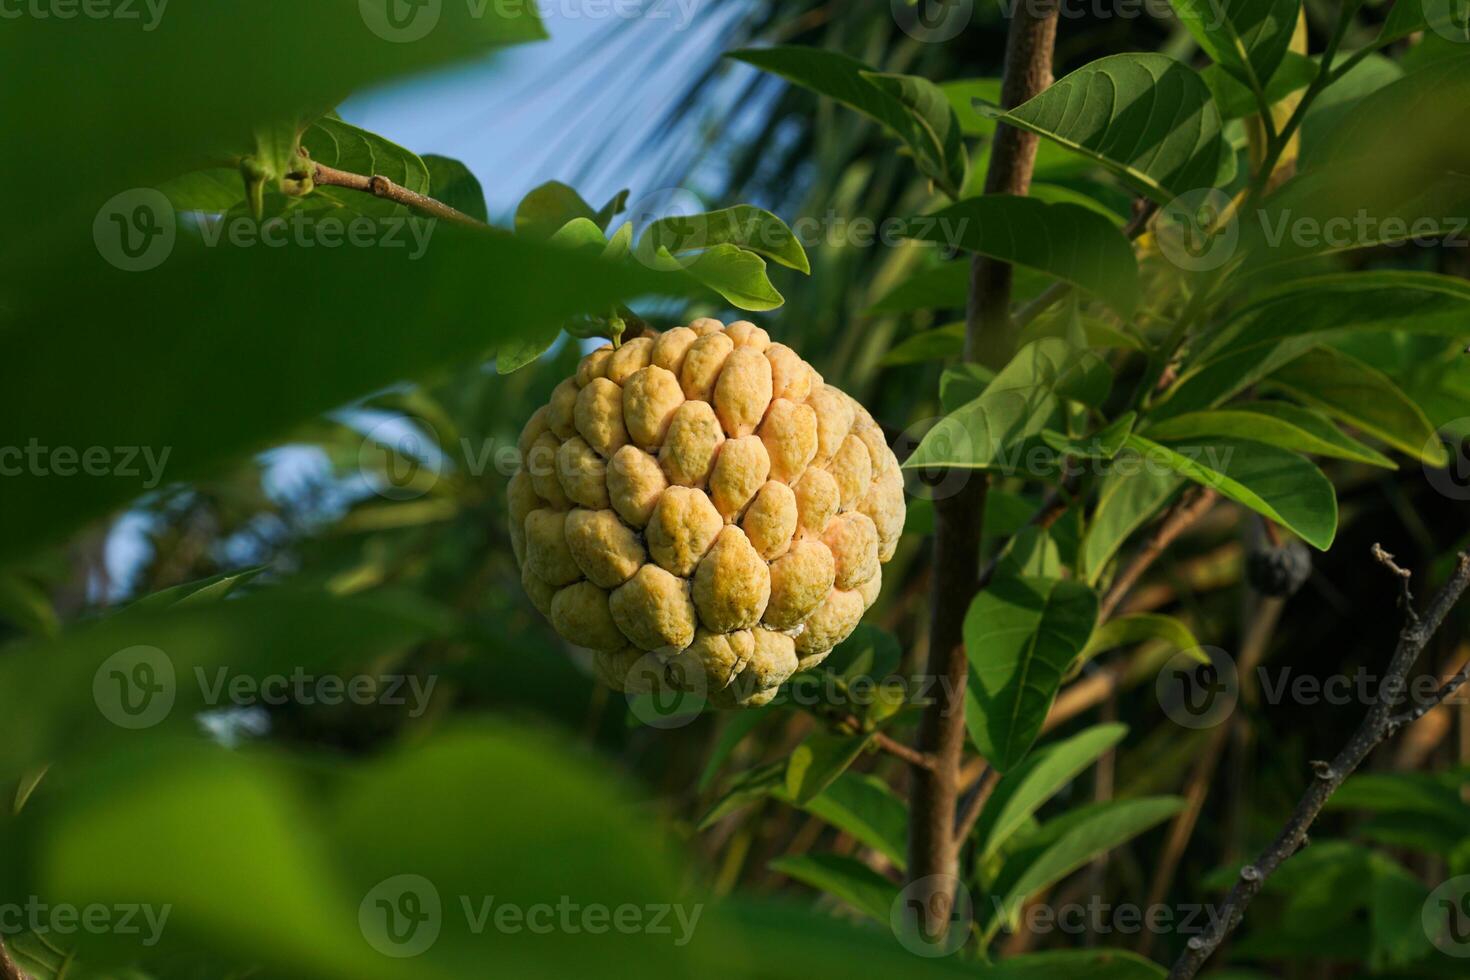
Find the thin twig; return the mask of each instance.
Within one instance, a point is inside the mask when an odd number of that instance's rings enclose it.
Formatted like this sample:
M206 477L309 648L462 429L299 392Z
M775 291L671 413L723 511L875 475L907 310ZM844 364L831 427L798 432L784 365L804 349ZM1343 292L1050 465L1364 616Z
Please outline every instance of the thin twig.
M903 744L882 732L878 732L873 734L873 743L878 749L914 766L932 770L937 764L934 758Z
M362 175L348 172L317 163L312 176L317 185L339 187L367 193L412 208L429 216L480 230L487 230L490 226L438 200L408 189L381 175Z
M960 815L956 825L955 838L962 846L973 830L987 802L999 781L999 775L994 769L987 766L983 769L962 801Z
M1221 943L1243 921L1244 912L1272 874L1305 844L1308 831L1330 798L1376 747L1392 736L1407 716L1392 714L1402 697L1409 671L1470 584L1470 554L1461 553L1454 574L1421 615L1408 617L1391 660L1380 696L1351 739L1332 762L1313 762L1314 779L1274 842L1242 870L1219 915L1205 934L1192 938L1170 972L1168 980L1191 980ZM1374 556L1397 575L1400 569L1375 545ZM1431 708L1440 701L1430 700Z
M1156 531L1135 557L1116 578L1100 605L1098 622L1106 622L1139 579L1173 542L1209 510L1219 495L1212 489L1200 487L1193 490L1171 508L1160 522Z

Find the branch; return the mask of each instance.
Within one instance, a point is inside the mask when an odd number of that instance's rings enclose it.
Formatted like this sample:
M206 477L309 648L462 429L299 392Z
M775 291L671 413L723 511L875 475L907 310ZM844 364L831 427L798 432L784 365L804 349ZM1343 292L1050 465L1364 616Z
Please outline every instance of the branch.
M926 909L925 935L938 938L947 932L959 868L959 849L955 835L959 772L965 736L964 697L969 668L963 645L963 619L976 588L988 482L983 476L970 479L955 495L936 503L933 561L933 590L927 661L923 672L936 696L921 717L916 749L936 762L933 768L913 766L908 855L908 881L918 886L920 907ZM1015 5L1009 27L1001 99L1005 108L1014 108L1043 91L1051 82L1058 13L1057 0ZM1008 264L977 256L972 260L965 346L966 361L1005 359L1014 343L1015 326L1010 317L1012 270ZM1037 136L1004 125L997 127L985 187L986 193L1027 194L1038 144Z
M1470 584L1470 554L1462 553L1452 576L1421 616L1409 611L1377 702L1345 747L1331 763L1313 762L1315 778L1275 841L1243 870L1227 898L1222 913L1206 933L1191 939L1169 974L1169 980L1191 980L1228 934L1238 927L1248 906L1274 872L1306 843L1307 832L1330 798L1375 748L1392 736L1418 709L1398 716L1393 713L1401 699L1409 671ZM1402 570L1376 545L1373 555L1402 580ZM1424 706L1426 711L1439 703L1459 685L1451 681Z
M490 226L442 202L398 185L386 177L361 175L340 170L319 163L314 165L313 180L318 185L339 187L367 193L411 208L432 217L479 230L488 230Z
M0 935L0 980L29 980L29 978L10 957L4 943L3 935Z
M1154 534L1135 557L1116 578L1100 605L1099 622L1106 622L1112 615L1139 579L1170 545L1212 507L1218 496L1215 490L1201 487L1193 490L1178 502L1163 518Z

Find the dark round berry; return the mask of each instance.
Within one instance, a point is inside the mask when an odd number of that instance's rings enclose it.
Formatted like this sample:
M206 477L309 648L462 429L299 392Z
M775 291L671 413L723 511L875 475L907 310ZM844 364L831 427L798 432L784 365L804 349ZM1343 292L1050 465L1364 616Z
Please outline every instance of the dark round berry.
M1278 548L1265 545L1253 550L1247 558L1247 578L1252 587L1263 596L1283 598L1289 597L1297 592L1310 576L1312 568L1312 561L1309 549L1300 541L1292 540Z

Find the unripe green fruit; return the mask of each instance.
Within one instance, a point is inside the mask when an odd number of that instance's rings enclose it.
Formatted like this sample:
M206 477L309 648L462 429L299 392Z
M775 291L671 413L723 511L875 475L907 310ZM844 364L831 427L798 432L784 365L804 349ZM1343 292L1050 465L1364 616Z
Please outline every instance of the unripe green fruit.
M527 595L568 642L597 650L597 677L614 687L640 690L660 683L705 695L715 706L763 705L794 672L815 666L850 633L880 593L880 565L892 558L905 520L903 483L896 459L869 413L753 323L706 320L590 353L532 417L521 436L522 470L512 479L509 497L511 534Z

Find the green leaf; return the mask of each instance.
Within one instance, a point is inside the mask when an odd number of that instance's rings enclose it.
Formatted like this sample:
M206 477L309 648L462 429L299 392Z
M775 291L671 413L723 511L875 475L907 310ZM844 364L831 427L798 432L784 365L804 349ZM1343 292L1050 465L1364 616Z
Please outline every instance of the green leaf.
M805 805L825 790L861 755L868 742L868 736L853 736L816 732L809 736L792 751L787 761L784 786L787 797L797 805Z
M1001 778L983 809L975 830L978 860L985 861L995 855L1014 833L1024 827L1039 808L1105 752L1119 743L1127 732L1127 725L1107 724L1093 727L1067 739L1041 748Z
M1136 452L1129 449L1126 441L1117 465L1102 479L1099 490L1099 502L1093 514L1081 546L1081 562L1087 584L1095 586L1113 556L1129 537L1142 526L1176 494L1183 481L1172 472L1151 466Z
M1052 885L1097 857L1124 843L1177 813L1184 807L1184 801L1173 796L1109 802L1081 808L1042 827L1036 836L1008 859L996 883L996 893L1004 896L1000 901L998 922L1014 925L1023 904L1028 897Z
M439 224L416 259L412 236L396 248L211 248L180 235L165 263L146 273L122 273L105 263L94 241L7 287L13 315L4 329L10 354L0 361L0 419L21 445L31 438L40 447L106 448L111 464L103 474L76 479L42 470L5 480L6 507L0 508L0 562L19 555L160 485L161 481L191 480L289 434L293 426L389 385L452 365L474 364L495 346L643 294L687 295L692 289L678 277L610 264L507 236L478 233ZM58 403L51 395L54 368L64 363L74 396Z
M1047 445L1061 454L1083 459L1111 460L1118 455L1132 431L1136 420L1136 413L1129 411L1096 432L1084 437L1069 437L1052 430L1043 431L1042 436Z
M1210 89L1223 119L1230 120L1259 114L1259 105L1255 95L1247 85L1237 80L1221 66L1217 64L1208 66L1200 74ZM1310 84L1318 70L1318 61L1293 51L1287 51L1280 66L1265 87L1266 101L1273 105Z
M855 858L834 854L814 853L781 857L770 862L769 868L835 897L877 922L888 923L893 903L899 899L899 887Z
M225 213L242 204L245 196L245 185L240 170L232 168L212 168L183 174L158 184L158 188L178 211L196 211L206 213Z
M891 290L865 311L866 315L909 312L932 309L962 309L966 306L970 269L970 263L966 261L950 261L920 270Z
M1138 302L1138 267L1131 244L1115 225L1093 210L1072 204L1048 204L1032 198L1003 195L989 195L962 201L930 216L909 221L909 227L923 230L913 236L922 240L958 244L965 249L1043 272L1100 297L1126 319L1131 315Z
M1267 81L1273 77L1288 51L1301 9L1301 0L1170 0L1181 21L1202 48L1215 62L1251 88L1265 89Z
M288 675L296 668L317 676L371 663L372 657L397 652L412 642L443 633L446 627L441 612L418 601L383 593L346 599L317 593L270 593L224 602L178 603L166 609L132 608L63 632L59 637L12 647L0 664L0 713L13 727L0 745L0 778L41 763L59 761L65 752L124 739L132 733L123 725L194 730L197 711L229 705L228 690L217 687L221 677ZM114 655L132 650L139 655L114 662Z
M970 362L962 362L945 368L941 375L939 389L942 410L947 413L955 412L961 407L981 396L987 387L995 379L995 373L982 365Z
M1039 733L1057 693L1062 676L1085 645L1094 628L1098 612L1098 597L1091 589L1074 581L1007 577L996 579L972 601L964 621L964 643L971 667L967 696L966 725L979 752L999 771L1008 772L1026 756Z
M953 155L961 149L959 122L942 92L927 80L913 76L877 74L863 63L833 51L797 46L780 46L769 48L739 50L730 56L829 97L882 124L904 142L912 152L920 171L941 187L951 198L959 198L968 162L961 151L957 160Z
M896 366L951 359L960 356L963 352L966 324L962 321L922 331L906 338L891 348L879 362L885 366Z
M1128 443L1151 464L1164 466L1245 506L1287 528L1323 552L1331 546L1337 530L1337 501L1332 485L1316 466L1298 454L1263 443L1237 439L1217 438L1205 443L1167 446L1133 434Z
M1045 338L1024 347L973 400L952 411L929 431L903 466L910 469L927 467L988 468L1004 463L1003 454L1026 439L1039 434L1061 406L1063 396L1096 395L1098 368L1106 369L1094 352L1077 348L1058 338Z
M433 29L413 43L394 43L364 23L373 4L344 0L303 3L298 0L229 0L202 5L170 5L168 12L132 5L139 18L119 31L116 19L84 19L64 24L52 18L25 17L8 22L0 42L0 59L15 76L27 78L32 94L10 85L0 96L0 115L15 134L25 133L0 164L8 186L18 186L66 159L67 178L44 197L12 202L4 244L6 262L27 261L28 266L47 266L59 258L51 249L78 250L90 244L92 221L104 201L125 188L152 186L161 179L249 153L253 128L277 118L310 119L341 99L343 93L468 57L482 57L493 47L546 37L533 5L502 5L478 13L464 4L444 3ZM127 153L99 152L99 147L132 147Z
M330 117L322 117L306 129L301 141L314 162L365 176L383 176L416 193L428 195L431 191L430 172L425 162L414 153L380 136ZM373 215L390 215L408 213L403 205L362 192L332 187L319 187L313 194L331 199L358 213Z
M1109 949L1060 950L1009 957L999 962L981 967L977 975L978 980L1055 980L1059 978L1076 978L1080 980L1164 980L1166 974L1164 969L1146 958L1125 950ZM1222 973L1211 974L1212 980L1228 980Z
M596 222L603 230L607 230L615 218L626 210L630 192L627 188L616 193L598 212L596 218Z
M1150 439L1166 441L1186 441L1209 437L1224 437L1250 439L1297 452L1350 460L1391 469L1397 468L1391 459L1343 433L1324 416L1316 412L1282 401L1262 401L1241 404L1227 408L1175 416L1150 428L1146 433Z
M1387 855L1374 852L1369 861L1371 876L1369 911L1370 915L1371 943L1369 961L1370 967L1376 972L1409 966L1434 952L1435 948L1424 925L1424 907L1431 891L1415 875Z
M1433 466L1444 467L1450 461L1445 447L1421 409L1401 391L1387 375L1364 363L1330 348L1317 348L1275 372L1269 379L1272 385L1348 424L1358 428L1406 454Z
M430 196L481 222L489 223L488 211L481 183L461 161L438 155L424 155L422 160L429 172Z
M896 796L884 781L874 776L848 771L843 773L819 795L804 804L803 809L850 835L863 844L883 854L901 871L906 867L906 840L908 813L904 802Z
M266 570L269 566L257 566L234 572L224 573L201 580L182 584L151 593L132 602L129 608L159 610L178 605L217 601L230 595L239 586L247 583Z
M707 761L699 779L698 788L702 793L712 785L722 766L742 740L754 730L758 725L783 709L779 706L767 705L738 712L728 712L721 715L725 723L718 740Z
M0 620L8 622L26 634L41 636L55 636L60 629L60 621L49 597L44 590L27 578L17 573L0 571Z
M549 239L572 220L583 218L596 224L597 214L574 189L558 181L549 181L533 189L518 203L514 218L514 226L518 234L541 240Z
M1134 189L1164 205L1185 191L1213 186L1229 149L1221 137L1221 119L1207 86L1196 72L1166 56L1154 54L1127 54L1104 57L1064 77L1037 96L1008 113L993 109L984 110L995 118L1051 139L1114 171Z
M702 251L718 245L734 245L756 253L781 265L810 275L810 264L803 248L785 222L769 211L748 205L739 205L725 210L694 215L671 216L654 221L644 232L637 245L639 255L653 255L661 248L676 256Z
M717 292L738 309L750 311L767 311L780 307L784 302L784 298L769 280L765 261L758 255L733 244L721 244L701 252L686 266L688 274L697 281Z
M922 169L953 197L957 197L966 184L969 162L963 143L961 126L943 91L927 79L917 76L887 73L863 72L864 77L904 106L914 119L916 132L929 142L918 158L926 163Z
M1200 644L1190 629L1176 617L1149 613L1136 613L1117 617L1100 626L1094 633L1079 657L1079 661L1089 660L1109 650L1152 640L1164 641L1176 652L1198 651ZM1208 663L1208 657L1199 652L1200 661Z

